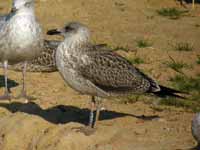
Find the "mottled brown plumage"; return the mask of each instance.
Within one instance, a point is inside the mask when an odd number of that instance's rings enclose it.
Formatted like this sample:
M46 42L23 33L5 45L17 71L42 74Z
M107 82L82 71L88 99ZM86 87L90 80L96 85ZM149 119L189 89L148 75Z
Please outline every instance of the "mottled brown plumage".
M57 70L56 68L55 55L57 47L60 43L60 41L51 41L45 40L44 43L44 47L42 52L40 56L31 61L28 62L27 67L27 71L32 72L52 72ZM10 65L9 68L13 70L20 71L22 70L23 66L23 64L21 63L19 63L15 65Z
M59 34L65 37L65 39L58 47L56 53L56 64L59 71L64 80L68 83L69 86L83 94L87 94L92 96L91 110L90 117L89 125L90 129L85 131L90 131L93 126L93 119L94 103L98 103L96 117L97 122L100 110L100 100L96 100L101 97L120 96L137 93L143 94L144 93L151 93L155 94L159 96L164 96L168 95L177 97L176 93L180 92L160 85L153 79L144 74L140 70L135 67L124 58L117 54L109 50L103 49L93 46L90 42L90 33L88 28L84 25L80 23L76 22L72 22L61 29L55 29L48 31L49 35Z
M55 55L57 47L60 43L60 41L56 41L52 40L51 41L47 40L45 40L43 50L39 57L36 58L31 61L28 61L27 64L27 71L32 72L50 72L57 71L55 59ZM16 63L18 64L9 65L8 68L9 70L22 71L23 69L23 63ZM0 66L3 67L2 63Z
M111 95L117 95L126 94L137 93L154 92L160 90L156 82L141 72L125 59L117 54L113 52L109 51L94 51L94 49L90 50L89 49L86 53L90 62L89 64L85 65L81 65L78 69L81 75L95 84L95 85Z

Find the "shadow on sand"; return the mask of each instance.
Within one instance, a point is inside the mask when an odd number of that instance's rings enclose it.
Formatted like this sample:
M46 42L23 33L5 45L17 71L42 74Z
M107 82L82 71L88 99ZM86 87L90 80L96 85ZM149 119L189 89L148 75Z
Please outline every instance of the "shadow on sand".
M55 124L63 124L71 122L77 122L82 124L87 125L87 124L89 117L89 109L81 109L77 107L73 106L68 106L60 105L46 109L42 109L40 106L33 102L27 103L27 104L16 102L14 102L9 104L5 103L0 103L0 107L6 108L7 109L11 112L13 113L18 112L22 112L30 114L39 116L48 121ZM153 116L147 116L141 115L143 116L132 115L134 114L121 113L113 111L103 110L105 111L101 111L100 116L100 120L107 120L121 117L128 116L129 116L144 120L152 120L158 118L160 118L159 117L155 115Z
M185 3L189 4L193 2L193 0L176 0L181 4ZM195 3L200 3L200 0L195 0Z
M200 144L198 144L198 145L187 150L200 150Z
M8 79L8 88L10 92L10 89L19 85L20 84L14 81L15 80ZM0 75L0 88L5 87L5 85L4 76Z

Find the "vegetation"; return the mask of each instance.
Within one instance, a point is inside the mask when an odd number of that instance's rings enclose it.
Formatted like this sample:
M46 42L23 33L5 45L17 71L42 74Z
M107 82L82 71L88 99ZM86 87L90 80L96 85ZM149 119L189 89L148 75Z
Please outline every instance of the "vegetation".
M126 52L130 51L128 47L118 46L116 47L110 48L114 51L121 50Z
M199 64L200 64L200 54L199 56L198 54L196 63Z
M189 12L188 11L182 10L180 10L176 8L162 8L158 10L157 9L157 13L161 16L168 17L170 19L178 19L185 14Z
M187 77L183 75L177 75L170 79L173 88L189 94L190 95L185 95L186 99L174 98L175 97L157 98L145 95L135 95L127 96L126 98L120 99L120 102L127 104L132 103L134 103L141 100L146 103L154 103L157 101L159 105L181 107L187 109L189 109L195 112L199 112L200 110L200 75L198 75L195 77ZM162 107L161 107L158 105L153 105L152 108L157 110L158 111L162 111Z
M191 92L196 92L200 94L200 75L197 75L196 78L189 77L191 78L181 75L177 75L169 80L172 82L173 82L173 86L178 89L182 91Z
M185 68L189 68L189 65L186 64L182 62L178 62L173 61L165 63L166 65L177 72L182 73L182 69Z
M105 43L102 44L96 44L96 46L101 48L103 50L107 50L118 51L119 50L126 51L127 52L131 50L129 49L128 46L123 47L125 46L116 46L116 47L109 45Z
M177 43L174 47L176 51L192 51L193 49L193 47L190 43L186 42L179 42L181 43Z
M180 107L189 108L196 112L196 111L200 111L200 79L200 75L198 75L195 77L188 77L181 75L176 75L176 76L170 79L174 88L178 89L178 90L190 93L190 95L188 99L180 100L182 99L170 98L166 98L165 100L161 101L161 104L168 105L172 105L178 107Z
M136 40L137 46L137 47L142 48L144 48L152 46L152 43L145 39L138 39L140 40Z
M161 106L162 105L165 105L178 107L182 107L184 108L193 110L195 112L199 112L200 110L200 105L194 101L187 100L183 100L174 98L167 98L160 101Z
M128 58L128 61L133 64L143 64L144 62L145 61L141 58L138 57L134 58Z
M144 96L140 95L128 95L128 96L121 98L123 97L118 98L119 102L122 103L127 104L131 104L135 103L141 99L139 98Z

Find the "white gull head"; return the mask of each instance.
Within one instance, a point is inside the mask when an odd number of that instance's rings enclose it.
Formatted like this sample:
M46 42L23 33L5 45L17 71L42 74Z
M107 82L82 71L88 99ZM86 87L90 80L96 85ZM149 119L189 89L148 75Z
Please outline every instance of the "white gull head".
M35 0L13 0L12 7L12 11L16 12L16 11L25 9L29 9L29 10L34 8L34 6Z

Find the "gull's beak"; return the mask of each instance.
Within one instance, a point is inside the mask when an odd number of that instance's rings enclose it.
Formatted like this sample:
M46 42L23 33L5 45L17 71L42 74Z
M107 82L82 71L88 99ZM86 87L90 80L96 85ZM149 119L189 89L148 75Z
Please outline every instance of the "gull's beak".
M47 35L58 35L62 33L59 29L52 29L47 31Z
M17 9L13 7L11 10L11 13L13 13L17 12Z

